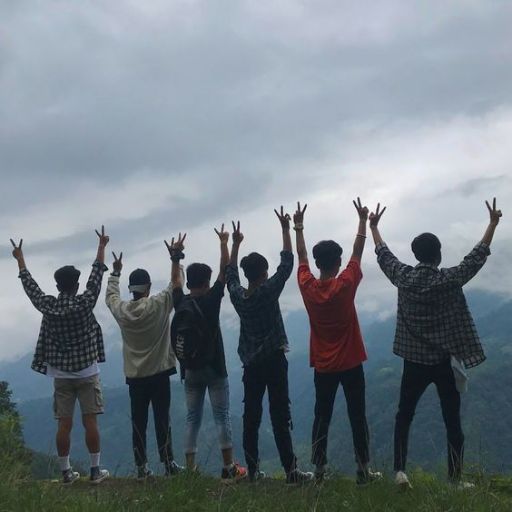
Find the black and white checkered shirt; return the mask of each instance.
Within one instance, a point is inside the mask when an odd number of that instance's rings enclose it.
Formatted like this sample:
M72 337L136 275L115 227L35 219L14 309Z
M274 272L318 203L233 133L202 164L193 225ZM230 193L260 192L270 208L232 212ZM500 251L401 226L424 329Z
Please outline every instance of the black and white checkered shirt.
M227 286L232 303L240 318L240 332L238 353L244 366L263 359L279 350L288 350L288 342L279 305L279 297L293 269L293 253L284 250L281 254L281 261L275 274L251 293L247 295L247 290L241 286L237 267L230 265L226 266L226 276Z
M384 243L377 245L376 250L379 265L387 277L398 289L398 300L397 323L393 351L405 359L417 363L430 365L439 364L454 356L463 361L466 367L474 367L484 361L485 357L473 319L467 305L462 288L481 269L490 253L489 245L479 242L459 265L451 268L439 268L434 265L420 263L414 267L401 263Z
M101 328L92 312L100 293L103 273L108 268L100 262L95 261L84 293L80 295L73 295L61 293L56 297L44 294L27 269L22 270L19 275L25 291L35 308L43 314L41 326L32 365L32 370L46 374L48 364L61 371L76 372L91 366L94 362L105 362L105 353Z

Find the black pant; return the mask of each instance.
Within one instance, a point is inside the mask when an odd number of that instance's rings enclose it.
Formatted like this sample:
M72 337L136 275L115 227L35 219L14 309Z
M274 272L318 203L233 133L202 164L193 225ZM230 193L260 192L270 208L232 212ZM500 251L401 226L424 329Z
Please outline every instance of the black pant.
M356 462L360 465L366 465L369 461L369 433L366 419L365 404L365 383L363 367L360 365L352 369L340 372L322 373L315 371L314 380L316 393L315 414L312 435L312 463L316 465L325 465L327 461L327 448L328 432L338 386L342 385L345 396L349 420L351 425Z
M412 422L417 404L429 384L434 383L437 389L441 405L442 413L447 432L448 456L448 470L449 478L457 481L460 477L463 463L464 437L461 426L460 411L460 393L456 390L455 380L450 361L436 365L426 365L415 363L405 360L401 384L399 408L396 416L394 440L395 447L394 464L395 471L405 470L407 457L409 429Z
M132 442L136 466L142 466L147 462L146 443L146 435L149 405L152 405L157 443L161 461L167 464L173 460L171 433L169 415L171 394L169 376L168 372L138 379L130 379L128 384L131 403L132 435Z
M260 362L245 366L243 375L244 391L243 446L248 469L251 474L257 469L259 460L258 441L258 432L262 415L262 402L265 391L268 387L269 406L270 416L276 445L279 452L281 463L286 473L296 468L296 459L294 454L290 431L291 427L291 419L287 372L288 364L284 352L280 350Z

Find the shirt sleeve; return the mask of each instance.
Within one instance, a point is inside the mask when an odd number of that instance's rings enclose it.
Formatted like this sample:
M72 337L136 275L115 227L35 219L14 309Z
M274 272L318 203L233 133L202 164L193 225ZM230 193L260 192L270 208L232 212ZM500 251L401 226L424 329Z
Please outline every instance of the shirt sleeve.
M26 294L36 309L42 313L45 313L50 304L56 299L52 296L45 295L31 275L27 269L20 270L19 276Z
M84 292L81 296L88 304L91 309L93 309L96 303L100 293L101 289L103 275L107 268L107 266L97 260L93 263L91 272Z
M289 251L281 251L281 260L275 274L264 283L261 287L264 290L269 294L271 299L277 299L280 295L284 287L286 282L290 276L293 269L293 261L294 263L293 253Z
M304 263L299 265L297 273L298 284L301 292L308 290L311 286L316 280L315 276L312 273L310 269L309 264Z
M173 288L172 295L173 302L175 308L179 306L179 305L183 299L184 295L185 295L182 288L180 287L175 287L177 288Z
M231 300L233 304L237 303L243 294L243 288L241 287L239 275L238 267L230 264L226 268L226 283Z
M120 295L119 283L120 279L119 276L110 276L108 280L105 298L106 305L112 313L115 318L119 317L121 313L121 307L122 301Z
M490 246L480 241L463 260L460 264L454 267L448 268L441 271L449 280L456 282L461 286L465 285L470 280L475 276L485 263L490 252Z
M353 291L354 295L361 281L363 276L359 262L353 259L351 259L346 267L337 278L338 282L343 286L348 286Z
M382 243L376 246L375 251L377 255L377 260L381 269L392 283L393 285L397 286L405 272L411 268L410 266L400 262L396 256L390 251L386 244Z

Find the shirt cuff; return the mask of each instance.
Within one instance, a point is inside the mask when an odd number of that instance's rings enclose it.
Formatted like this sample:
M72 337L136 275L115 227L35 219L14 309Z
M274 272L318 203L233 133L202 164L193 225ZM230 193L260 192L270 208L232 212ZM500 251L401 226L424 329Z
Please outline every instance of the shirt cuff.
M384 242L379 242L375 247L375 253L378 254L383 249L387 249L387 244Z
M28 277L30 276L30 272L26 269L28 268L25 268L21 270L20 269L18 277L20 278L24 277Z
M100 262L99 260L95 260L92 265L94 267L98 267L104 272L108 270L108 268L105 264Z
M489 244L488 244L484 242L479 242L475 247L475 249L482 252L486 255L490 255L491 253Z
M119 282L120 278L120 274L117 274L111 273L109 277L109 281L113 280L111 281Z

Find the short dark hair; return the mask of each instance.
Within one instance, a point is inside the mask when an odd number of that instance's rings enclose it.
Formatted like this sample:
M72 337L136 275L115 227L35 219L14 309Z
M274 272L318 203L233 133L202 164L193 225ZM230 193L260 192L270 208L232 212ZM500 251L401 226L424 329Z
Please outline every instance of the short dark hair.
M339 262L344 249L336 242L332 240L325 240L317 243L313 248L313 256L318 267L321 270L327 271L333 269Z
M69 266L64 266L55 271L54 276L59 291L64 292L73 292L76 288L80 274L80 271L73 266L67 265Z
M422 263L437 264L441 258L441 243L436 235L429 233L422 233L413 240L411 244L411 248L417 260Z
M246 256L240 261L240 265L244 272L245 277L247 278L250 283L256 281L265 274L269 267L267 259L259 253L253 252Z
M187 280L187 286L190 288L199 288L203 286L210 281L212 273L212 269L208 265L201 263L193 263L188 266L186 270Z

